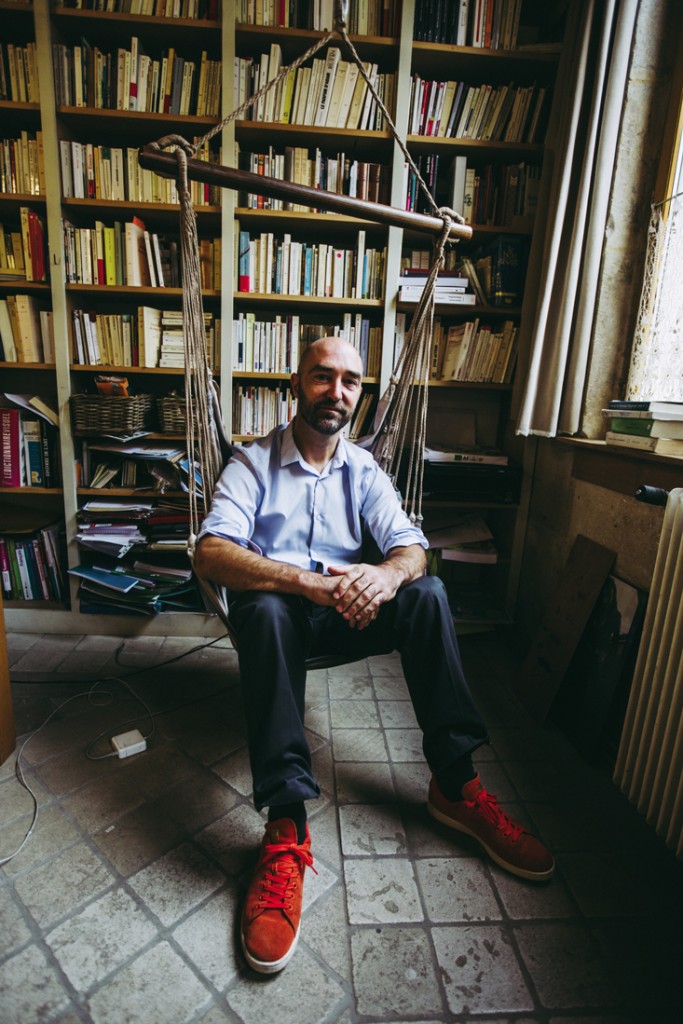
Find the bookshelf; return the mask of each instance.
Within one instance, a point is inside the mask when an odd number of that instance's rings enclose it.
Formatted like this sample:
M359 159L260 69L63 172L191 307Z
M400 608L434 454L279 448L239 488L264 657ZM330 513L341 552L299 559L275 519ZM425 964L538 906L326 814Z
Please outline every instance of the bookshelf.
M41 132L46 192L0 193L0 223L17 224L21 208L31 207L43 220L50 259L49 282L0 280L0 299L14 293L32 296L51 310L55 352L48 362L1 364L8 390L49 395L59 412L60 486L2 488L3 498L18 508L46 508L65 523L66 568L79 564L79 510L88 500L155 497L119 484L102 490L83 485L80 447L90 442L72 427L70 400L103 371L126 376L133 391L158 397L182 387L182 368L137 363L129 346L122 362L98 363L88 348L78 351L75 323L87 315L106 339L127 337L145 309L179 312L183 283L171 278L132 284L115 266L97 270L98 243L137 218L161 248L177 234L177 207L172 185L135 168L128 151L172 131L199 137L220 118L204 92L198 115L188 109L191 86L173 102L149 101L147 110L131 109L131 91L119 96L119 52L137 50L148 58L147 96L153 95L154 65L170 53L194 64L193 75L213 61L212 102L226 112L236 107L234 78L225 68L261 65L264 55L287 66L319 36L299 4L299 21L290 26L247 24L248 4L206 4L181 19L160 13L130 14L0 0L8 41L24 46L34 41L40 80L39 102L0 98L4 135ZM224 417L236 442L268 427L271 418L290 414L286 386L296 351L291 346L294 319L299 346L322 328L366 333L366 343L374 345L364 381L365 393L375 398L386 388L394 361L396 331L414 307L397 301L400 274L408 252L430 244L402 229L307 209L286 209L268 200L195 186L199 240L212 247L216 262L203 291L205 312L213 318L213 366L219 378ZM398 129L414 156L437 166L436 195L440 203L450 197L449 168L459 156L499 191L515 166L538 175L544 161L541 134L532 141L430 135L410 130L416 77L436 82L466 81L474 85L517 86L550 93L559 53L558 47L499 50L412 38L416 3L397 0L383 15L371 12L367 33L352 36L363 61L377 70ZM368 111L363 128L344 126L340 93L335 122L327 125L310 114L282 122L264 120L265 112L231 123L211 142L205 158L256 171L263 167L308 183L374 196L398 208L406 204L404 157L385 126ZM179 616L167 611L148 618L80 612L76 581L71 581L69 598L42 616L43 604L5 600L7 624L19 630L220 634L221 624L201 612ZM444 380L435 375L430 382L430 440L449 441L455 410L475 411L479 441L504 445L510 381ZM524 513L524 485L518 501L502 502L481 498L425 502L426 523L440 523L457 511L482 510L502 548L494 584L504 600L514 593L514 567ZM475 256L482 244L502 237L529 240L534 224L528 208L511 209L483 202L472 243L457 250ZM437 313L445 331L474 317L493 326L519 322L521 298L512 305L438 306ZM240 279L240 233L274 262L247 286ZM282 246L301 247L301 277L282 293ZM376 283L359 296L357 257L361 238L364 252L374 251ZM64 251L64 222L70 225L81 255L95 254L95 263L84 273L81 259L74 273ZM109 58L109 93L87 78L97 50ZM347 260L340 284L320 269L331 259L327 247ZM238 339L257 333L259 359L248 358ZM78 90L63 72L74 59L82 69ZM266 396L266 414L252 411L257 390ZM152 440L178 440L177 435L155 433Z

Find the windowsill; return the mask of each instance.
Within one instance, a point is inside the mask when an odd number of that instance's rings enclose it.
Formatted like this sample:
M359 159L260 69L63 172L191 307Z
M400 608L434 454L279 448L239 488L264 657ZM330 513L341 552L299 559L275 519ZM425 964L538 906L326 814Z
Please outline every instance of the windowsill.
M670 490L683 485L683 457L667 456L651 452L608 445L605 441L580 438L559 437L552 439L564 447L573 449L572 476L576 479L619 493L633 496L641 485L650 485Z
M683 456L664 455L660 453L651 452L639 449L609 445L603 440L580 438L558 437L553 439L562 444L589 450L593 453L627 458L650 463L663 464L683 468Z

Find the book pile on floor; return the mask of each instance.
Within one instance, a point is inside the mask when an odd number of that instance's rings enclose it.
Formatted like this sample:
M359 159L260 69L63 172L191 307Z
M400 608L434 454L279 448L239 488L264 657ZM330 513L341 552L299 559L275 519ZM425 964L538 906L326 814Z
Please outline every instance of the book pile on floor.
M651 452L671 456L683 456L683 402L644 400L612 400L603 412L608 422L608 429L605 436L606 443L612 446Z

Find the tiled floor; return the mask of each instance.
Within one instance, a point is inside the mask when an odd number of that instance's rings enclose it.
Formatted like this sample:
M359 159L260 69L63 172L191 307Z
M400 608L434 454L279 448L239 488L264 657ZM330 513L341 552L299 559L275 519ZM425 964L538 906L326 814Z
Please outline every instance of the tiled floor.
M323 796L310 811L317 875L308 873L302 939L295 957L282 974L264 979L249 972L237 951L235 922L263 822L252 808L235 657L224 640L198 650L198 640L17 635L8 637L18 730L26 739L21 763L40 804L36 829L20 853L0 870L0 1020L5 1024L96 1022L100 1024L221 1024L351 1024L383 1021L611 1024L677 1024L683 1020L683 869L600 771L587 767L559 732L533 726L516 701L510 683L514 665L502 645L490 636L462 638L469 677L492 733L492 743L478 757L483 778L510 811L539 831L558 856L558 875L543 887L512 879L480 856L477 846L434 823L425 812L426 773L410 704L396 658L383 658L309 676L307 725ZM0 768L0 858L19 846L31 820L31 800L15 779L13 758ZM147 752L128 759L88 759L109 752L109 736L138 726L146 733L154 727Z

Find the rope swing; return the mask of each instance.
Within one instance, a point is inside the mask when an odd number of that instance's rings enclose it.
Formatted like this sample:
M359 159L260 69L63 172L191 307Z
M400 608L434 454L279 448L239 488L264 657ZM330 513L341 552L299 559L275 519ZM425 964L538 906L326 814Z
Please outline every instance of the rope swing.
M305 52L193 144L173 133L145 146L139 153L140 166L176 178L180 208L180 246L183 287L182 299L185 354L185 384L189 478L190 532L188 553L192 561L200 519L198 485L192 470L196 465L201 473L203 510L208 511L215 486L231 448L221 416L217 389L207 358L202 302L199 245L195 212L188 183L190 179L253 192L433 235L434 240L431 270L388 387L378 404L370 435L355 442L368 449L397 486L403 456L408 460L407 474L402 483L404 507L413 522L422 522L423 453L426 435L428 385L434 320L435 288L447 243L472 236L461 215L447 207L438 207L364 66L347 32L347 0L335 0L335 28L328 30ZM428 204L429 216L194 159L200 148L231 122L239 118L271 89L275 89L290 71L299 67L333 39L342 39L388 125ZM213 590L206 591L224 620L227 616L227 606Z

